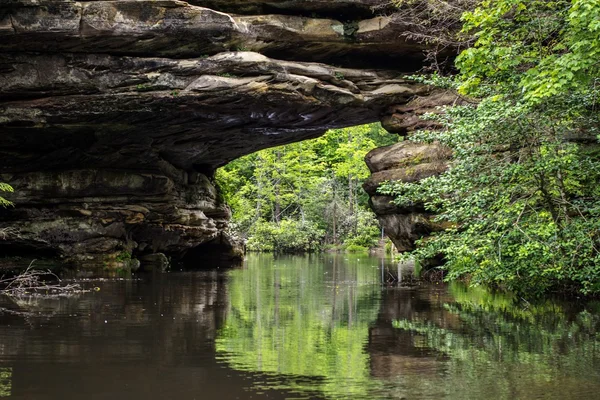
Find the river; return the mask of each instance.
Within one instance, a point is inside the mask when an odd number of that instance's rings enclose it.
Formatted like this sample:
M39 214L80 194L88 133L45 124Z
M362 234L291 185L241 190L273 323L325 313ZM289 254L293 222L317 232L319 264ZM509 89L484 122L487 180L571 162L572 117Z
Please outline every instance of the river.
M388 285L385 281L398 270L388 261L355 254L275 257L271 255L249 255L243 267L186 272L180 271L122 279L90 280L82 283L93 291L70 298L18 299L0 298L0 351L0 398L21 399L112 399L143 400L162 399L512 399L600 399L600 302L582 303L548 300L538 303L516 302L507 294L492 294L482 289L468 289L458 284L420 284Z

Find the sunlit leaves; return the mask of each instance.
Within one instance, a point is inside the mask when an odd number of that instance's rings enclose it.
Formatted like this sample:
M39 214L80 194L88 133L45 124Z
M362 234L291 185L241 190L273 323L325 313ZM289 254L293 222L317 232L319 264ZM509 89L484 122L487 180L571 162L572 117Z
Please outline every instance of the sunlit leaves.
M475 45L461 54L457 60L463 76L462 91L466 93L478 94L491 85L500 85L514 89L520 88L526 101L537 104L546 99L558 96L568 90L584 94L597 84L600 68L597 60L600 55L600 4L597 0L570 0L551 1L529 0L498 0L482 2L474 11L463 14L464 30L475 34L477 38Z
M558 288L575 288L584 293L600 293L600 194L597 183L600 179L598 99L600 95L600 3L596 0L488 0L463 15L464 30L477 37L473 47L461 53L457 60L460 73L456 79L461 92L481 98L477 106L464 106L448 109L444 116L431 116L447 127L444 131L423 133L413 136L416 141L437 141L453 149L454 159L447 173L412 184L392 182L382 185L381 192L395 196L399 206L422 204L430 211L437 213L439 222L451 225L448 229L423 241L416 257L427 258L443 255L449 279L466 278L473 284L485 284L516 290L529 296Z
M248 246L251 250L300 252L317 250L326 243L342 244L368 247L375 244L379 235L376 221L367 204L368 199L360 186L369 173L364 161L366 153L376 147L390 144L397 140L396 136L387 134L379 123L348 128L331 130L321 137L316 139L260 151L234 161L217 172L217 181L226 201L233 209L233 227L243 236L249 238Z

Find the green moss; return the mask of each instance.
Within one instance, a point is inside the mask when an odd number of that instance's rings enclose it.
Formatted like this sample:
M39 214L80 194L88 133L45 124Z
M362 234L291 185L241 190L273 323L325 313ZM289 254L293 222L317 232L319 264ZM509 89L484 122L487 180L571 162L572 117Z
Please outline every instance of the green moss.
M125 251L120 253L116 256L115 261L119 262L123 262L130 261L132 258L132 256L130 252L127 252Z
M145 84L140 84L136 85L136 91L139 92L145 92L153 90L151 89L153 88L149 85Z

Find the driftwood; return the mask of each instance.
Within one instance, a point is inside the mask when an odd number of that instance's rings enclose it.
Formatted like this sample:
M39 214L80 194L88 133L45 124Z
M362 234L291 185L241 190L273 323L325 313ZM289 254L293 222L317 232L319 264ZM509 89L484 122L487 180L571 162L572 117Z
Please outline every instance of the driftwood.
M17 239L19 236L19 232L17 229L10 227L6 227L4 228L0 228L0 240L6 240L10 238L16 237Z
M86 292L88 291L81 288L80 284L69 284L63 285L61 279L55 274L49 270L40 270L33 267L34 259L25 271L13 277L5 278L0 278L0 294L14 297L23 296L63 296Z

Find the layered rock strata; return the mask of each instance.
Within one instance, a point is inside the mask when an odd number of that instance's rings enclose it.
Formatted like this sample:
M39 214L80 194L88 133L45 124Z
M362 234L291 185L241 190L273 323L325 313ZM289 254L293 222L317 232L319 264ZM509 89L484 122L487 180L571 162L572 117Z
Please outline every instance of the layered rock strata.
M434 220L435 216L425 210L422 204L416 204L411 207L398 207L392 203L394 198L377 193L377 189L381 183L389 181L415 182L428 177L438 175L446 170L451 153L448 149L436 144L426 144L414 143L407 140L390 146L376 149L367 154L365 159L372 174L362 187L370 196L370 206L377 215L385 234L389 237L400 252L413 250L415 241L424 237L441 228Z
M28 51L92 53L135 56L192 57L212 55L226 51L249 50L280 59L325 62L338 65L382 67L410 71L422 67L424 44L406 39L404 33L412 27L411 22L397 14L389 12L389 2L381 0L331 1L273 1L191 0L187 2L175 0L125 0L111 1L95 0L83 1L61 0L10 0L0 5L0 51L23 52Z
M414 44L389 51L399 37L393 19L372 15L352 28L332 18L331 4L314 2L316 17L298 15L284 2L249 2L264 10L278 4L289 11L278 15L242 15L239 2L121 1L39 1L15 0L0 6L0 102L1 153L0 180L14 185L14 209L0 211L0 227L11 234L0 242L2 254L51 256L82 266L120 266L133 255L143 260L165 260L159 253L180 257L202 244L228 250L229 255L239 255L235 242L225 234L229 212L210 179L216 168L237 157L267 147L315 137L328 129L377 121L385 109L428 93L429 88L401 78L398 72L331 67L314 61L349 60L386 53L407 59L404 68L414 61L421 45ZM342 13L360 8L365 11L365 2L340 2ZM281 57L303 59L311 62L281 61ZM280 59L271 59L263 54L278 54ZM226 14L218 10L237 11L241 14ZM230 50L249 49L264 53Z
M131 1L12 0L0 3L0 180L12 184L16 193L7 196L17 207L0 211L0 229L7 233L0 242L0 255L53 257L78 266L113 268L126 265L131 255L163 269L167 257L182 258L215 249L231 257L240 256L239 244L226 233L230 210L221 200L212 179L215 169L238 157L268 147L316 137L328 129L350 126L398 117L419 98L434 95L429 87L403 78L402 71L414 71L421 67L424 45L405 39L410 23L385 9L389 3L378 0L249 0Z
M415 204L410 207L401 208L394 205L392 197L379 194L376 189L384 182L399 181L413 183L425 178L438 175L446 171L452 154L449 148L436 144L417 143L410 141L410 135L417 130L433 130L443 128L436 122L422 118L426 114L439 113L443 112L443 107L461 104L465 101L454 92L436 89L423 96L416 96L406 104L398 104L388 109L381 122L386 131L402 135L406 140L393 145L373 150L366 155L365 161L372 174L362 187L369 194L371 207L376 214L383 230L400 252L410 251L414 249L416 241L444 227L434 221L436 216L426 211L423 204Z

